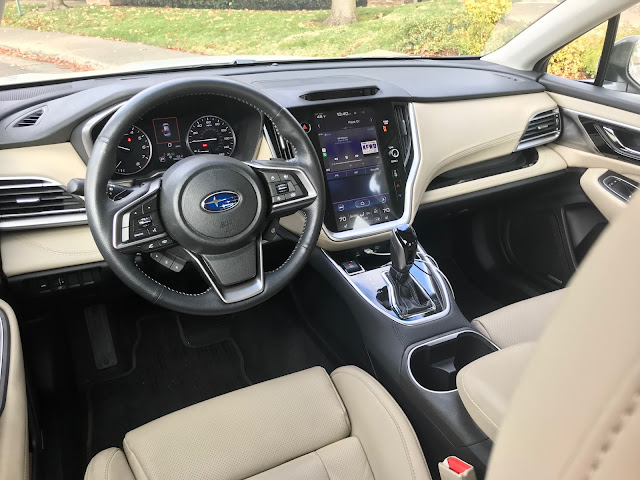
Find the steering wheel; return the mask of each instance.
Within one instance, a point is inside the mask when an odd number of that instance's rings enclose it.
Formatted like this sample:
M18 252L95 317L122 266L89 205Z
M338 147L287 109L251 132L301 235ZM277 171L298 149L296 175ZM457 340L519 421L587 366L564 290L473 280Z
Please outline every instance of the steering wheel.
M316 244L322 224L325 200L323 174L315 151L307 135L293 116L274 100L248 85L227 78L176 79L151 87L134 96L111 117L96 140L88 163L85 187L85 199L89 225L98 248L108 265L123 282L148 301L173 310L190 314L215 315L244 310L269 298L279 291L301 270ZM114 201L107 197L108 184L115 170L118 144L131 125L148 112L162 103L192 95L210 95L213 102L218 97L231 98L249 105L273 122L277 130L293 147L294 159L244 162L220 155L205 154L188 157L172 165L162 176L138 187L123 199ZM199 294L186 293L167 287L141 270L134 260L136 254L181 246L205 279L209 288ZM302 234L288 259L278 269L264 272L262 253L263 233L273 221L300 210L304 213L305 224ZM141 227L145 227L147 238L137 239ZM285 183L288 193L281 194Z

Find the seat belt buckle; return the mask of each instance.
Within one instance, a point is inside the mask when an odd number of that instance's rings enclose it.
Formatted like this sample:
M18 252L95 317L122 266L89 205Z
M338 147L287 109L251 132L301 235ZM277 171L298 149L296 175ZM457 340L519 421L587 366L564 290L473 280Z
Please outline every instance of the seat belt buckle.
M442 462L438 463L439 472L442 480L458 480L462 479L467 480L476 480L476 474L473 466L465 462L454 456L449 456Z

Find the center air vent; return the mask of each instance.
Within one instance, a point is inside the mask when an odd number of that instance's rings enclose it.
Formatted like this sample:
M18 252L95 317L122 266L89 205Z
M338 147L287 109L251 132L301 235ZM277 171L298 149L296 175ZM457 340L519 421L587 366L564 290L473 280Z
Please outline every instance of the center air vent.
M34 126L40 119L45 112L45 108L41 107L29 113L23 117L13 124L13 127L27 127Z
M279 134L274 124L266 118L264 127L273 155L278 158L286 160L289 160L295 157L293 146Z
M410 155L412 151L412 141L410 125L411 125L408 109L406 104L394 104L394 110L395 118L397 123L399 132L398 139L399 143L398 147L401 153L401 157L404 161L405 167L407 167L412 156Z
M86 222L86 216L84 202L80 197L69 194L63 186L56 182L48 179L23 177L15 178L0 178L0 229L40 228L50 226L59 226L63 224L78 224Z
M561 120L558 108L536 114L530 120L516 148L516 151L523 150L555 141L560 136L561 130Z

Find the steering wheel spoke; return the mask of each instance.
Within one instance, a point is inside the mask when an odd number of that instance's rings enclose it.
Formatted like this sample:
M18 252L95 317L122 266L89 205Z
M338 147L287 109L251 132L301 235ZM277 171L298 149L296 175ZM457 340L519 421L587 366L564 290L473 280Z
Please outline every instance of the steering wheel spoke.
M113 246L116 250L129 253L134 252L151 252L174 246L175 242L167 234L160 218L158 206L158 198L161 182L159 178L143 186L126 197L114 203L113 228Z
M236 303L258 295L264 290L264 272L262 250L262 240L259 236L256 240L232 252L214 255L206 254L199 254L185 249L196 265L207 282L225 303Z
M303 170L297 166L295 159L288 161L277 160L265 161L254 161L248 164L262 176L268 187L271 201L270 206L269 216L276 219L289 215L310 205L315 201L317 194L311 182Z

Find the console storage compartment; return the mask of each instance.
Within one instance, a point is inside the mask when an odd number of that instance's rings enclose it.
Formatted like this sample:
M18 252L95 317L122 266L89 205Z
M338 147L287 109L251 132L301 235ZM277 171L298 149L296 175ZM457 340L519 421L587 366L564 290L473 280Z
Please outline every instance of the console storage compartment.
M430 391L442 392L456 390L456 375L464 366L481 357L497 350L496 346L480 334L470 330L466 330L429 341L417 346L409 353L408 366L410 375L417 384Z

